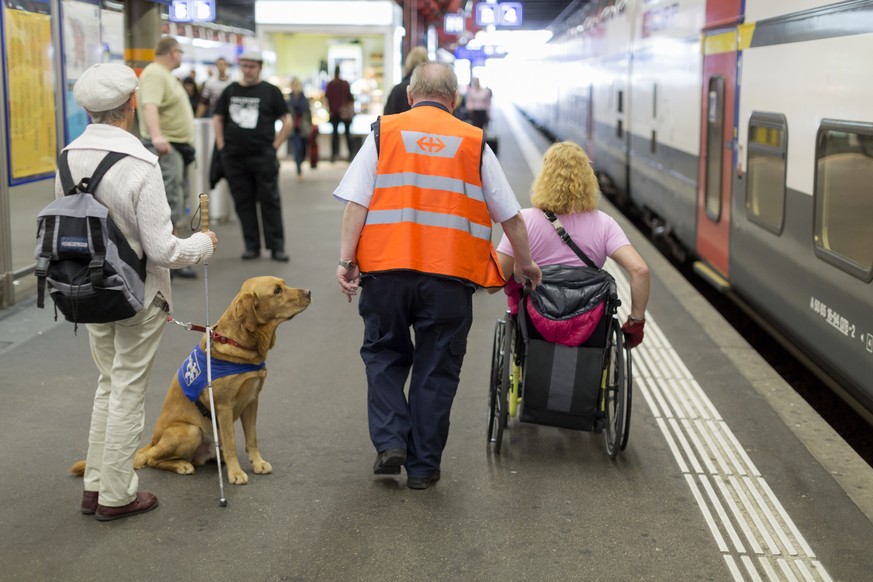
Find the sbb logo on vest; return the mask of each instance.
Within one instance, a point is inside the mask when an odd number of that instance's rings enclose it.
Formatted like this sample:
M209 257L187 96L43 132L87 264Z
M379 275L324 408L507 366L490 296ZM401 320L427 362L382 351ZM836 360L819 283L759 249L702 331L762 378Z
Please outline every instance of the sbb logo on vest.
M462 138L455 136L450 136L411 131L400 130L404 146L407 153L437 157L452 158L454 157L461 143Z
M439 138L433 137L422 137L417 142L418 146L423 150L427 152L438 152L444 148L445 144Z

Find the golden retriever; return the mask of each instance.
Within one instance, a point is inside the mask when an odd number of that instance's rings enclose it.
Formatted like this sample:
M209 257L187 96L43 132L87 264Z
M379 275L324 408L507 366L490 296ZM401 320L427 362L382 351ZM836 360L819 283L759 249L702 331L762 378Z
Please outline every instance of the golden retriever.
M275 344L277 327L307 308L312 300L308 289L288 288L282 279L269 276L248 279L213 328L219 335L232 340L227 343L215 338L212 343L212 358L240 364L259 365L264 363L268 352ZM136 469L148 466L184 474L192 474L195 466L215 458L215 451L211 419L202 414L195 403L186 396L176 373L169 388L150 443L136 452L134 465ZM273 468L260 454L256 434L256 422L259 395L266 377L266 368L218 377L213 374L213 392L222 455L230 483L242 485L248 483L248 475L242 470L236 453L234 423L239 418L243 428L248 457L255 474L270 474ZM70 469L75 474L84 474L85 462L81 460ZM208 389L199 395L199 402L209 409ZM206 351L205 333L200 342L200 350Z

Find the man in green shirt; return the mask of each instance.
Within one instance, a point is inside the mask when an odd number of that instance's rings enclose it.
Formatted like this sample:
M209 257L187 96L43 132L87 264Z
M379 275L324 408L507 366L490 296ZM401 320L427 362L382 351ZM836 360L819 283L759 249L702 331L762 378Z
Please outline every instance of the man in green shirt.
M156 45L154 62L145 67L140 76L139 85L139 127L143 142L147 149L158 155L173 224L176 228L183 222L188 190L185 167L194 160L194 117L188 96L179 80L171 72L181 65L183 51L178 41L172 37L162 37ZM196 277L196 271L190 267L171 271L173 275L188 278Z

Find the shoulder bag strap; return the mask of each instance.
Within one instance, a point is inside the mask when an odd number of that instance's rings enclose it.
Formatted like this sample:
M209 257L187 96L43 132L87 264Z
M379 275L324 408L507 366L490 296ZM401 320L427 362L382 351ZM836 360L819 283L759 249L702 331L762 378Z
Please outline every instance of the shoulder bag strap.
M579 258L585 262L588 267L598 270L599 269L593 262L575 242L571 238L553 212L549 211L543 211L545 216L552 224L556 231L564 242L570 247Z

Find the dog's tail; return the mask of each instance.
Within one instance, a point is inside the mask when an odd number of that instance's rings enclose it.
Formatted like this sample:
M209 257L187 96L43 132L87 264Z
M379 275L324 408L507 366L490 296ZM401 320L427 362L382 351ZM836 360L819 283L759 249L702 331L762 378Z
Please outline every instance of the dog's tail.
M134 467L136 469L142 468L145 464L145 458L144 453L152 447L151 443L139 449L136 453ZM70 471L73 475L80 476L84 474L86 466L86 460L79 460L70 467Z
M139 469L143 468L146 464L147 458L146 453L152 448L153 444L149 444L137 450L134 459L134 469Z

